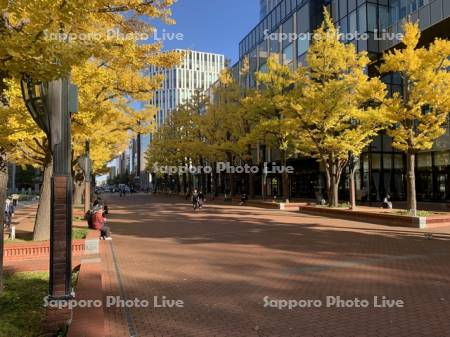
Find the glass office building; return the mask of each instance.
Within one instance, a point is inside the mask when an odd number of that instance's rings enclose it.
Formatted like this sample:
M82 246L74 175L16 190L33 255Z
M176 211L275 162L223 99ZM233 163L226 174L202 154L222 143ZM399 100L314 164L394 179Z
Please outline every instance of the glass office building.
M282 0L260 0L260 18L262 19Z
M312 32L323 20L323 6L327 7L342 33L349 33L347 42L355 45L358 51L366 50L376 65L383 52L398 45L399 41L393 38L395 33L401 32L402 19L409 16L413 20L418 20L422 33L421 43L425 45L437 37L450 38L450 0L331 0L327 1L311 0L284 0L279 2L239 44L240 61L233 67L235 76L239 76L238 70L244 58L248 58L250 66L250 75L239 78L241 85L252 87L256 85L254 72L266 70L267 57L272 54L278 55L281 62L294 69L304 62L309 46L309 42L304 33ZM366 150L361 157L357 178L358 199L362 201L380 202L388 192L396 200L405 200L405 187L406 160L404 155L392 148L390 137L381 134ZM446 134L437 141L431 151L417 154L417 193L419 201L450 202L450 122ZM292 197L314 198L317 190L324 189L324 174L320 164L308 158L293 158L290 163L297 169L290 182L290 193ZM402 91L402 84L399 76L393 74L381 78L388 86L390 93ZM280 177L273 176L268 179L268 195L275 190L280 191ZM263 149L260 159L277 160L277 152L269 149ZM348 181L343 177L340 190L341 195L344 199L348 194ZM367 33L368 39L351 39L355 32L359 34ZM285 38L294 32L296 39ZM368 73L377 73L374 66Z

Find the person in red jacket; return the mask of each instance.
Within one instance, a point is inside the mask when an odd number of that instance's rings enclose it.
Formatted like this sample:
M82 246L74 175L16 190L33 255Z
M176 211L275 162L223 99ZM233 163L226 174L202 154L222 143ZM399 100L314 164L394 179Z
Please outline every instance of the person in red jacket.
M106 240L110 240L112 239L110 235L110 229L108 225L106 224L105 211L104 213L105 208L100 204L99 204L94 207L94 208L92 212L92 220L93 228L100 231L102 239Z

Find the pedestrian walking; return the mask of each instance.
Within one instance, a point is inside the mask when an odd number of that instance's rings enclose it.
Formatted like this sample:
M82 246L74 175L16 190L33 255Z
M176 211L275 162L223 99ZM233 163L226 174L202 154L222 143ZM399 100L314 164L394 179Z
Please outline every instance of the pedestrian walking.
M199 208L202 208L204 204L205 200L205 197L203 191L199 191L198 195L199 203Z
M194 211L195 211L200 208L199 198L199 194L197 190L198 189L194 189L192 196L192 203Z
M8 197L6 200L4 212L4 227L5 225L7 229L10 229L11 227L12 222L12 218L15 212L15 208L12 199Z
M10 197L12 197L13 206L16 207L17 207L17 206L19 199L20 198L18 194L14 194Z

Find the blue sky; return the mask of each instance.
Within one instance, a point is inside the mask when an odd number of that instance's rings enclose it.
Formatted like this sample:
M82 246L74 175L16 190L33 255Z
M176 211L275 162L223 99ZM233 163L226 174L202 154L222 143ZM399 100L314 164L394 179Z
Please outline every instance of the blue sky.
M171 26L163 25L158 23L154 25L158 28L158 36L161 37L164 29L169 33L181 33L185 36L182 41L170 41L166 40L164 43L164 50L177 48L188 49L224 54L227 58L231 59L233 63L238 60L238 48L240 40L259 22L259 0L179 0L172 8L173 12L173 18L177 21L177 25Z

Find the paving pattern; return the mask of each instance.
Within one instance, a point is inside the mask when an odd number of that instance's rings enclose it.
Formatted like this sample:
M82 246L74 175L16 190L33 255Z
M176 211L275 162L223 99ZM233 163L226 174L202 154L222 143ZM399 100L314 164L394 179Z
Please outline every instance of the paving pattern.
M196 214L183 199L146 195L133 195L125 198L106 196L112 213L109 220L113 233L113 246L116 262L110 252L104 258L106 276L103 281L106 295L120 295L132 300L136 299L149 301L148 308L106 309L108 336L129 336L131 330L136 336L169 337L440 337L450 336L450 228L442 228L430 239L424 236L424 231L375 225L231 205L208 205ZM154 307L154 296L161 305L163 299L184 301L184 308L168 308L173 302L166 302L166 307ZM281 300L296 300L304 308L280 309L272 306L286 304ZM375 296L387 306L395 303L398 307L374 307ZM327 306L327 298L337 300L338 296L342 301ZM347 307L357 303L361 306L369 303L368 307ZM121 282L116 277L119 270Z

